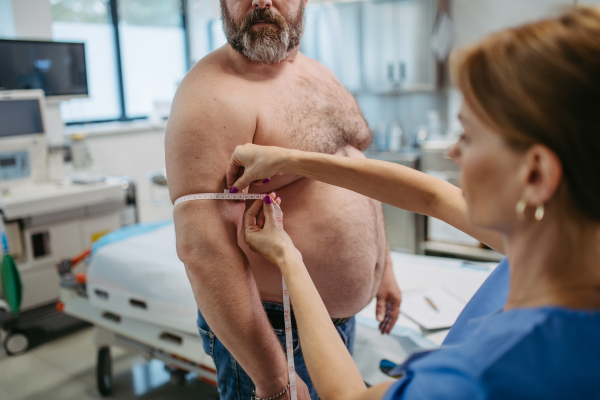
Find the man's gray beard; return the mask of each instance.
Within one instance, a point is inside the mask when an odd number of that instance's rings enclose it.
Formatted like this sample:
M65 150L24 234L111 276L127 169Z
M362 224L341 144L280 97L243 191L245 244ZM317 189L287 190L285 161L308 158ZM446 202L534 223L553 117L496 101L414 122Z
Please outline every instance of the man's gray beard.
M243 33L241 38L243 47L242 54L246 56L250 61L268 64L273 63L277 63L285 59L291 50L290 47L290 36L287 30L282 30L279 37L269 36L259 36L258 38L252 39L252 35L248 32Z
M230 45L236 50L253 62L268 64L282 62L294 48L298 47L303 33L304 23L304 8L302 3L298 14L295 20L289 23L280 16L278 16L278 32L274 33L274 28L264 28L255 32L250 31L251 26L247 26L248 18L245 18L240 27L237 26L228 11L223 1L221 1L221 15L225 34Z

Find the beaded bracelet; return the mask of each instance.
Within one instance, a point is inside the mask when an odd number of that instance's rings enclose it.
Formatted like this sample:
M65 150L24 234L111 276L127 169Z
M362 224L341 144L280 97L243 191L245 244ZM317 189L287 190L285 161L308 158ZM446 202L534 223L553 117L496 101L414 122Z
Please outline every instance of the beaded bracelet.
M252 399L257 400L272 400L277 398L281 396L286 393L290 386L290 383L288 383L288 384L284 390L278 394L274 396L264 399L259 398L256 394L254 389L252 393Z

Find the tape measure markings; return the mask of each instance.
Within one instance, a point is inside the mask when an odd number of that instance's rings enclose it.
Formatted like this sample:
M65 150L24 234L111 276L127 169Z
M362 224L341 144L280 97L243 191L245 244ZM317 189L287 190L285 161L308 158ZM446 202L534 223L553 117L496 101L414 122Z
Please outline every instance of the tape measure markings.
M179 198L174 202L174 206L175 206L183 202L194 200L208 200L212 199L217 200L252 200L263 199L268 195L264 194L246 194L216 193L202 193L198 194L194 194L183 196Z
M297 400L297 396L296 377L295 370L293 349L292 326L291 320L290 299L288 290L284 279L282 275L283 298L286 341L286 351L290 384L290 388L291 400Z

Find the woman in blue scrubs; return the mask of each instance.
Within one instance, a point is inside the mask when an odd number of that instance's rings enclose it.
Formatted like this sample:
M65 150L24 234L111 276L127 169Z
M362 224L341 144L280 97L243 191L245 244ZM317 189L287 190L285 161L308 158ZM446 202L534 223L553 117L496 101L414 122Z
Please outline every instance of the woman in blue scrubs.
M269 198L253 203L244 218L245 239L249 246L279 267L289 288L305 359L312 381L322 399L600 399L600 10L581 6L559 17L496 33L477 45L455 54L452 74L465 99L460 115L465 133L448 153L461 168L461 191L424 174L389 163L253 145L240 146L234 152L228 172L228 183L241 190L254 182L282 173L292 173L340 186L393 205L440 218L498 248L503 246L493 234L483 233L482 229L494 231L503 237L510 264L505 259L468 304L440 349L415 355L395 371L402 376L398 381L366 388L351 357L337 333L303 263L301 255L275 218L275 203ZM264 223L256 224L261 207L265 215ZM239 167L246 168L238 179Z

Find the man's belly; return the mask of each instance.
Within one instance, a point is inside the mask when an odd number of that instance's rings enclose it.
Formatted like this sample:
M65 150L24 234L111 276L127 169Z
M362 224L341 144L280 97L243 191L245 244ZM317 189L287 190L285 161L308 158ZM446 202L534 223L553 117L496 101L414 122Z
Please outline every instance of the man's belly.
M339 318L352 316L362 309L373 297L379 285L385 262L386 241L384 228L378 214L380 206L375 202L363 196L347 190L306 179L301 179L276 191L282 199L282 209L284 213L284 227L301 253L305 264L332 318ZM249 260L262 300L267 301L282 302L281 274L276 266L250 250L244 243L242 231L238 239L239 244Z

